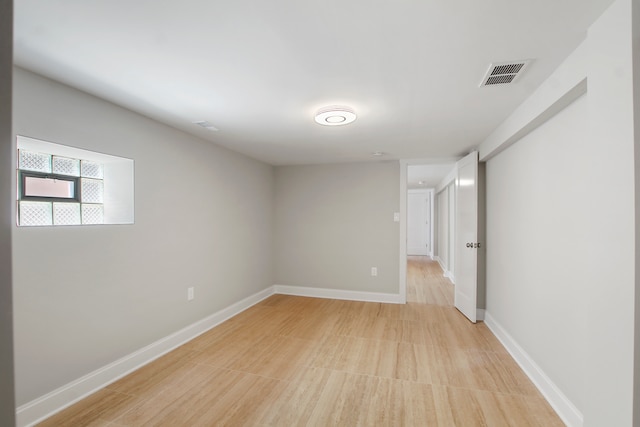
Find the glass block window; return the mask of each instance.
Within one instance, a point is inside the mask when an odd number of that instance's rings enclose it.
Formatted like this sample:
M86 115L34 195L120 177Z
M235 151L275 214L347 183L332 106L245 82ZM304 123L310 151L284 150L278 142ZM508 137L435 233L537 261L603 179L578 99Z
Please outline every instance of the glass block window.
M102 180L95 179L81 178L81 201L85 203L103 203L103 195L104 189Z
M96 162L19 149L18 154L18 174L19 178L18 201L18 225L23 226L51 226L95 224L104 224L104 196L103 165Z
M82 224L102 224L104 221L103 215L104 217L103 205L99 204L82 204Z
M98 163L82 160L82 169L81 176L84 177L90 178L103 179L103 165Z
M56 174L72 176L80 176L80 160L56 156L52 156L52 173Z
M50 202L41 202L21 201L19 204L19 210L20 226L45 226L53 224L52 205Z
M81 224L80 205L79 203L69 203L53 202L53 225L77 225Z
M18 169L23 170L32 171L46 173L50 173L52 168L51 164L51 160L52 156L49 154L38 153L24 150L19 150L19 154Z

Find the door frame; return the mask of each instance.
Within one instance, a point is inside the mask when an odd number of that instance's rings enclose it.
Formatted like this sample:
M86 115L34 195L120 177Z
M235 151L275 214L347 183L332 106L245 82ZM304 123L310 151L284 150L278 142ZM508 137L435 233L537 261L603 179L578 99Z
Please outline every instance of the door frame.
M407 159L400 159L400 183L399 230L399 299L401 304L406 304L407 286L407 193L408 165L436 165L448 163L455 163L462 157L449 157L447 158L429 158Z

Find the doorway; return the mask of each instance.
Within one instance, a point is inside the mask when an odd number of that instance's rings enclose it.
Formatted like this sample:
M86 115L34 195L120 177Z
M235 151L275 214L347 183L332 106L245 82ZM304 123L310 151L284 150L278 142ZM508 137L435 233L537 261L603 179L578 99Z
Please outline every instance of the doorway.
M408 269L412 268L411 273L422 271L427 262L435 262L437 269L429 268L429 275L434 275L433 271L441 270L442 257L439 251L453 249L453 245L443 244L442 240L443 232L440 228L442 224L450 224L439 218L440 203L438 194L444 190L448 191L448 187L455 179L455 167L457 159L442 159L438 160L423 160L401 161L401 207L400 217L401 221L400 234L400 294L403 301L408 301L407 289ZM411 287L419 286L419 277L426 277L424 272L417 275L418 283L412 278ZM450 239L448 231L445 238ZM446 259L452 258L447 254ZM447 270L440 274L446 274Z

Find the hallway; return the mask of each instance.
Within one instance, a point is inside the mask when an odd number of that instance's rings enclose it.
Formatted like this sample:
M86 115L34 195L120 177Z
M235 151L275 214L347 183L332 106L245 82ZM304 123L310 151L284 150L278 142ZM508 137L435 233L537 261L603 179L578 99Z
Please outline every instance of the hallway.
M443 276L443 272L437 261L433 261L427 256L407 256L407 302L445 306L453 306L454 300L454 287L450 280Z

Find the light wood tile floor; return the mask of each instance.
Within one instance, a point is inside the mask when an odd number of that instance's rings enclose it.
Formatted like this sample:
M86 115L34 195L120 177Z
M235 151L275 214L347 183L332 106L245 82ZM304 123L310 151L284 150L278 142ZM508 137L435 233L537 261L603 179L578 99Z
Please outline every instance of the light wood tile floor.
M344 301L275 295L146 366L43 422L42 426L451 426L562 426L560 419L483 323L471 324L452 306L453 289L437 264L422 257L410 257L408 265L408 305L399 305Z

